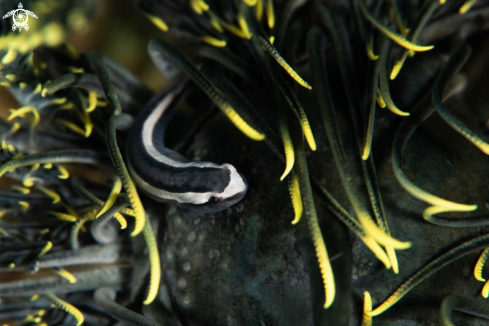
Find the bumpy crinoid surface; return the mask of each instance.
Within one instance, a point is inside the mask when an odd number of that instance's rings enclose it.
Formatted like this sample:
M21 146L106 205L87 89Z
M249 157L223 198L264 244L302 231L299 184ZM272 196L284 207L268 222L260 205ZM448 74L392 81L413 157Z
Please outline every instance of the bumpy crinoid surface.
M313 0L140 0L137 5L128 1L23 1L23 8L37 15L21 33L12 29L12 16L0 24L0 83L4 97L0 133L0 323L15 325L89 325L258 326L485 325L489 316L489 285L485 263L489 254L488 83L489 4L481 0L368 0L329 1ZM228 198L203 170L195 173L199 161L234 165L247 188L236 198ZM167 163L164 177L144 188L131 164L135 158L142 168L158 168L158 158ZM137 122L161 102L176 109L171 118L149 119L150 128L137 127ZM130 137L144 137L143 146L165 143L162 151L150 161L131 146ZM188 210L202 185L213 191L205 210ZM14 1L1 2L2 15L21 7ZM172 199L159 197L170 183L175 190ZM185 183L191 161L195 179ZM159 90L163 75L168 85Z

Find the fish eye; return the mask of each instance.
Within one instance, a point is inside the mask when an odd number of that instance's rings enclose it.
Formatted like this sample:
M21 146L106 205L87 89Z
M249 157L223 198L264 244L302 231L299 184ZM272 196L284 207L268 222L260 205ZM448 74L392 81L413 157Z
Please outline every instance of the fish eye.
M218 205L222 204L223 201L222 198L215 197L212 197L209 199L209 203L213 205Z

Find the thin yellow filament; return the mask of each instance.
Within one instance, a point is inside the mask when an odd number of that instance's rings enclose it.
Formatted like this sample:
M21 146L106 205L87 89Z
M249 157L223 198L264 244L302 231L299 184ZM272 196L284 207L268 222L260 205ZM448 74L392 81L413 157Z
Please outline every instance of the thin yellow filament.
M128 207L125 207L120 210L121 213L134 217L135 217L135 213L134 210Z
M147 18L159 29L164 32L167 32L169 29L167 24L159 17L153 15L147 14Z
M301 193L300 191L299 178L297 173L292 173L292 174L289 185L289 191L291 198L293 208L294 212L294 219L291 224L297 224L300 220L303 214L303 207Z
M36 188L44 194L52 199L53 199L53 204L60 202L61 198L59 194L42 186L37 186Z
M307 89L311 90L312 88L309 84L299 76L295 70L285 61L274 47L267 40L260 36L258 36L260 42L265 49L288 74L300 85Z
M70 72L75 73L83 73L85 71L84 68L80 67L69 66L71 67L68 68Z
M200 40L206 43L216 47L224 47L228 44L227 43L225 40L221 40L208 35L205 35L200 37Z
M322 234L320 230L318 221L316 215L309 220L310 226L312 233L312 239L315 247L320 269L322 275L325 291L325 302L323 307L326 309L330 307L334 300L336 291L334 277L327 251Z
M391 262L393 272L396 274L400 273L399 272L399 267L397 257L394 248L390 247L391 246L386 246L386 251L389 258L390 264Z
M108 198L104 205L100 211L96 216L96 218L100 217L103 214L109 209L110 209L115 202L122 189L122 183L119 177L114 177L114 183Z
M60 173L61 174L57 177L60 179L68 179L70 175L67 169L64 167L60 165L57 165L58 170Z
M257 0L256 7L256 14L258 21L261 21L263 16L264 8L263 1L265 0Z
M12 186L12 190L17 191L23 194L27 194L31 192L31 190L29 188L23 187L17 185L13 185L15 186Z
M266 0L266 6L267 22L270 29L273 29L275 25L275 15L273 3L273 0Z
M402 20L399 12L396 13L396 19L395 17L396 24L400 32L403 36L407 36L409 32L409 27L408 29Z
M222 105L222 111L235 126L244 134L251 139L256 141L260 141L264 139L265 135L261 133L249 125L229 104L224 104L226 105Z
M56 212L51 211L48 213L56 217L58 220L70 222L75 222L77 221L77 217L71 214Z
M378 259L384 264L386 269L390 269L392 266L391 262L388 256L384 250L372 237L368 236L363 236L359 235L360 238L369 249L373 252L377 259Z
M84 131L84 137L87 138L91 135L92 131L93 131L94 125L91 120L90 117L89 113L85 111L86 112L80 113L79 114L80 119L83 123L85 128Z
M5 215L13 211L11 210L13 209L4 209L0 210L0 218L4 217Z
M9 48L7 52L2 58L1 62L4 66L5 65L12 63L15 59L17 55L17 51L15 49L11 48Z
M390 77L389 75L390 80L394 80L396 78L404 64L405 60L403 58L405 57L402 57L402 58L396 61L393 66L391 72Z
M87 108L86 107L86 112L90 112L94 111L97 106L97 93L93 91L90 91L88 97L88 104L89 104Z
M47 241L44 247L43 247L38 255L38 257L40 257L46 254L53 246L53 245L51 241Z
M37 85L35 89L34 88L33 94L37 94L41 93L42 89L42 84L40 83L38 84Z
M367 313L372 311L372 304L370 292L366 291L364 293L364 305L362 322L362 326L371 326L372 324L372 316L368 315L370 314Z
M75 318L77 322L77 326L78 326L82 325L84 321L84 317L83 315L77 308L63 300L57 297L54 293L49 292L44 295L56 306L56 307L60 309L65 311L70 314Z
M488 257L489 253L489 248L486 248L482 253L479 258L475 266L474 271L474 276L476 279L477 280L482 282L486 282L486 280L482 275L483 268Z
M246 39L251 39L252 35L250 31L247 23L242 13L240 11L237 16L237 20L243 34Z
M218 18L209 11L210 20L211 24L218 32L222 33L224 30L220 23Z
M378 29L386 36L399 45L407 49L412 50L418 52L428 51L434 48L434 45L426 46L420 45L412 43L402 36L393 32L376 20L367 10L364 5L362 1L360 1L360 7L362 12L367 20Z
M75 276L73 274L66 270L62 268L53 268L52 270L58 275L63 278L67 280L70 284L73 284L77 282L77 280Z
M432 205L426 209L423 213L423 219L429 220L432 215L438 213L452 211L457 211L464 212L473 211L477 209L478 205L469 205L461 204L446 200L439 197L433 195L419 188L410 181L404 174L400 168L394 165L394 173L398 181L404 189L408 192L414 197L426 202Z
M152 303L156 297L158 292L160 283L161 275L161 271L160 258L158 249L155 237L152 229L150 221L146 218L146 222L143 229L143 234L148 250L150 262L150 279L147 297L143 302L143 304L148 305Z
M21 210L24 211L28 210L29 206L30 206L28 202L24 201L20 201L17 203L21 206Z
M10 121L15 118L20 117L24 118L26 113L32 113L33 117L33 118L30 124L31 128L31 129L38 125L40 120L40 116L38 111L36 107L32 106L26 106L16 109L10 109L10 114L7 120Z
M53 104L58 105L65 104L67 102L67 98L63 97L61 98L55 98L50 101Z
M481 295L485 298L487 298L489 295L489 281L485 283L482 290Z
M120 213L116 213L115 215L114 213L114 218L118 221L121 227L121 229L126 229L127 227L127 222L125 218Z
M74 123L70 121L62 119L55 119L56 123L60 124L74 132L80 135L85 136L86 132L85 130L78 126Z
M39 231L40 236L41 235L44 235L50 232L50 229L48 228L46 228Z
M379 59L379 55L377 55L374 53L373 46L373 39L374 38L370 37L369 41L366 45L366 48L367 54L370 60L375 61Z
M242 0L247 6L251 7L256 5L257 4L257 0Z
M464 14L466 13L474 6L477 1L478 0L468 0L459 8L459 12L460 14Z
M377 90L377 104L378 104L380 108L385 108L386 106L386 104L380 92L380 90Z
M200 15L204 14L202 13L209 10L209 6L205 1L201 0L190 0L190 5L193 11L199 15Z
M244 39L249 39L249 36L244 33L241 29L233 25L227 23L221 20L219 20L220 23L224 28L225 29L236 36L237 36ZM218 17L211 13L211 15L217 19L219 19Z
M376 241L380 244L384 246L389 246L396 249L407 249L411 247L411 242L402 242L393 238L380 229L372 220L368 213L360 211L358 211L357 216L360 222L365 228L365 232L369 235Z
M282 141L284 147L286 163L285 169L281 177L280 176L280 181L283 181L293 168L295 161L294 147L291 139L289 130L287 122L284 116L280 123L280 133ZM282 114L286 114L284 111Z
M301 126L304 133L305 138L309 146L309 147L312 151L316 151L317 147L313 133L307 117L304 111L300 110L299 114L301 115Z

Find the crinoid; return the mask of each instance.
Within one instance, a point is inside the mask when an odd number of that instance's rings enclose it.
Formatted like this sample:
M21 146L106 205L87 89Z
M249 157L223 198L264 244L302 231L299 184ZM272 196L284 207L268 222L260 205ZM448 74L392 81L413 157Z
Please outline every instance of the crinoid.
M2 134L0 176L11 181L0 194L1 212L0 264L4 274L17 272L18 280L0 283L2 319L26 324L69 325L111 325L116 320L129 325L368 325L374 322L385 325L423 324L476 325L480 319L452 313L453 309L484 317L489 316L489 304L474 294L485 280L484 268L489 240L483 228L489 224L485 211L488 146L482 122L489 117L483 109L470 111L466 107L481 105L480 71L487 68L487 47L480 44L489 20L489 7L484 1L445 1L193 0L140 0L140 7L165 38L149 41L148 52L159 71L168 79L170 85L156 95L125 69L100 52L76 55L69 46L22 48L16 44L5 48L1 82L21 103L0 126ZM247 180L247 193L226 202L227 197L200 196L208 201L189 202L199 192L177 187L183 184L182 166L218 169L219 165L193 163L204 160L230 166ZM164 190L146 186L133 162L147 159L133 140L150 129L136 127L153 103L163 113L165 107L178 108L168 126L152 128L143 145L163 142L164 127L168 146L160 153L172 168L152 177ZM217 189L200 171L187 186ZM485 249L477 262L470 254ZM482 286L482 297L488 297L489 284ZM171 199L176 205L154 201ZM153 172L155 160L145 165Z

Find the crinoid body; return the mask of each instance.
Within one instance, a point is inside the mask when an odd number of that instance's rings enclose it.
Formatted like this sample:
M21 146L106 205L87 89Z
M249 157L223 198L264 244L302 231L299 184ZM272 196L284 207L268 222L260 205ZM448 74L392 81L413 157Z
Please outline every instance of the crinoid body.
M167 79L169 85L155 95L133 75L103 53L78 54L61 42L65 38L39 37L22 47L11 33L1 37L0 48L3 52L1 82L20 103L1 124L0 192L0 269L10 280L0 283L0 319L24 325L111 325L118 322L130 325L363 325L479 325L489 313L487 273L484 269L489 247L487 195L487 94L479 90L487 86L488 48L481 39L488 40L489 6L483 1L446 1L194 0L141 0L138 4L162 36L148 43L148 53L157 68ZM41 33L51 21L39 13L39 27L24 33ZM70 27L73 13L68 6L57 21ZM239 178L239 186L230 186L232 178ZM166 109L175 114L169 120Z

